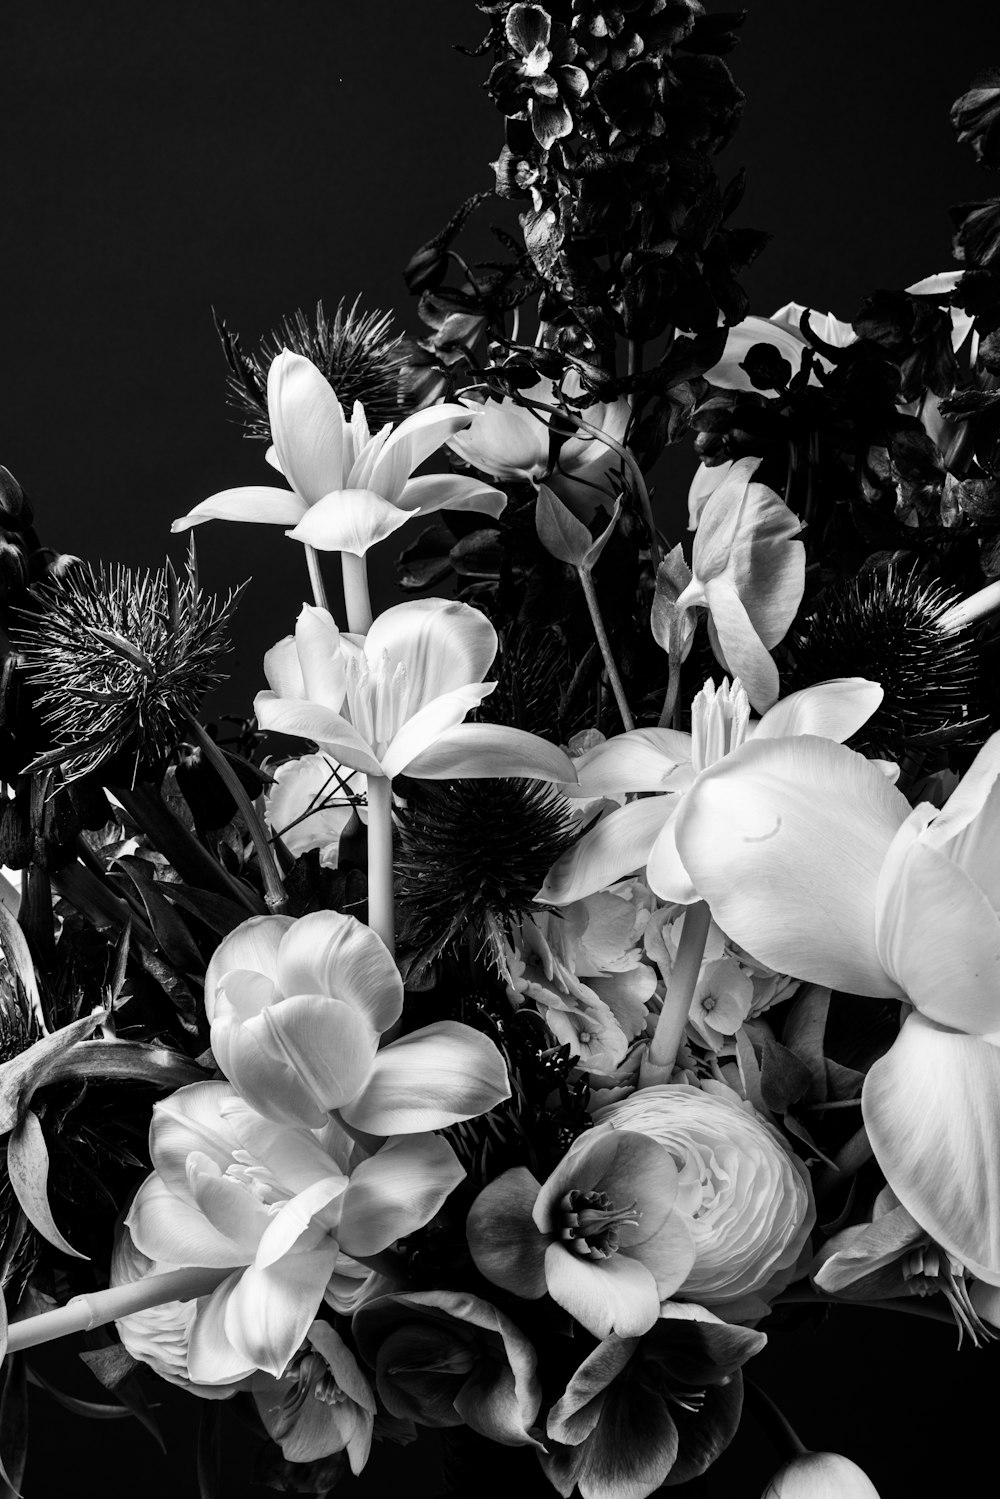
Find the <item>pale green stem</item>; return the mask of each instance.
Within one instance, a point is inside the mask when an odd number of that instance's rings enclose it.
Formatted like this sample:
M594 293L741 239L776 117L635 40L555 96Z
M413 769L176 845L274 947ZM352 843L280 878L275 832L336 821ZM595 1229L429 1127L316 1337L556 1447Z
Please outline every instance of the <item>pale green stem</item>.
M630 732L635 726L624 691L624 687L613 656L609 639L605 628L591 574L589 568L579 566L577 570L591 617L597 639L625 730Z
M658 727L672 727L679 694L681 662L672 653L668 658L668 683L665 697L658 722Z
M668 982L662 1008L647 1056L646 1076L641 1078L640 1086L668 1081L687 1022L700 971L712 915L706 902L700 901L688 907L684 917L677 955Z
M368 774L367 781L368 836L368 925L384 942L390 953L394 952L393 840L391 781L387 777Z
M368 633L373 619L368 580L366 559L345 551L341 553L344 593L349 633L364 635Z
M246 822L257 853L265 888L266 902L270 913L281 913L288 902L284 885L269 838L258 813L238 776L220 748L191 713L182 708L182 716L202 750L229 790Z
M322 575L319 555L314 547L307 545L305 547L307 564L314 600L316 606L330 612L324 581Z
M1000 580L989 584L969 597L953 605L940 616L936 623L939 630L944 634L956 632L1000 612Z
M9 1329L6 1352L11 1353L96 1327L139 1311L174 1301L189 1301L210 1293L232 1272L232 1268L186 1268L144 1278L136 1282L74 1297L65 1306L12 1323Z

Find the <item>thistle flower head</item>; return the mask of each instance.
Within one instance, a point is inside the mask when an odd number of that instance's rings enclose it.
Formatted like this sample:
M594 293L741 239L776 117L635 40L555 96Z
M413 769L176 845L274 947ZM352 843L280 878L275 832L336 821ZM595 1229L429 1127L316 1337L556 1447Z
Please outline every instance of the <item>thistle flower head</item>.
M347 412L360 400L373 431L403 415L398 394L401 368L405 358L404 339L392 331L392 314L360 311L357 300L347 310L341 300L331 321L319 301L312 319L301 310L283 319L253 354L244 353L238 337L217 318L217 327L230 371L228 383L230 402L249 437L272 441L267 402L267 375L273 361L285 348L308 359L322 372Z
M78 571L35 592L36 610L17 631L16 642L43 721L54 747L35 761L32 769L58 763L69 781L127 753L134 781L142 761L159 760L173 748L183 731L185 714L194 714L204 694L226 678L217 666L219 656L230 649L225 628L241 588L231 592L223 602L202 594L192 559L180 578L170 563L157 572L142 574L120 566Z

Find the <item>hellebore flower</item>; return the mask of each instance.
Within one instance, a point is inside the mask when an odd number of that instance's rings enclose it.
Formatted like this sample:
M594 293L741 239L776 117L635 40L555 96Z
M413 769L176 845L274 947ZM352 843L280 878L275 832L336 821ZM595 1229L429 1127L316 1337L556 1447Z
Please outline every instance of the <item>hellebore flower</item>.
M349 421L327 380L311 361L286 349L273 360L268 374L267 399L273 446L268 456L290 484L290 490L255 485L223 491L200 503L171 526L175 532L211 519L277 524L295 528L286 533L314 548L364 555L370 547L396 530L414 515L443 509L468 509L499 516L507 497L479 481L456 475L411 476L415 468L441 446L446 439L475 420L474 412L456 405L441 405L415 413L393 430L390 423L372 436L359 401Z
M366 777L359 772L341 767L327 755L317 753L304 755L278 765L273 772L273 779L265 797L265 817L269 828L283 843L293 858L318 848L321 867L336 868L341 837L357 810L363 821L366 814L362 804L366 791Z
M423 598L394 606L379 615L364 638L340 633L328 611L304 604L293 635L280 640L265 656L264 667L270 689L257 694L254 706L260 728L315 741L340 763L369 775L391 778L403 772L415 778L452 779L514 776L557 781L575 781L574 765L560 749L537 736L505 725L463 723L466 714L491 692L495 684L482 682L499 648L496 632L483 613L460 602Z
M741 1366L767 1344L763 1333L728 1325L697 1305L666 1304L653 1328L642 1338L607 1337L579 1366L549 1415L546 1434L558 1446L540 1460L548 1478L565 1499L578 1489L583 1499L644 1499L665 1484L682 1484L704 1472L731 1442L739 1424L743 1394Z
M308 1329L304 1343L279 1378L264 1374L255 1376L252 1387L255 1402L264 1425L287 1461L303 1464L346 1450L352 1473L359 1475L369 1457L375 1413L373 1393L355 1358L331 1325L317 1320Z
M556 26L554 35L551 17L541 5L529 3L516 3L508 10L505 23L506 39L516 58L500 60L490 75L489 88L505 114L528 116L536 139L543 150L549 150L556 140L571 134L574 128L570 106L586 93L590 82L583 69L575 65L576 47L563 26Z
M878 1493L865 1473L856 1464L839 1454L826 1452L808 1452L797 1455L774 1475L761 1499L879 1499Z
M677 819L676 846L681 861L721 927L760 960L799 977L851 993L908 999L914 1007L889 1052L869 1070L863 1090L863 1114L876 1158L898 1199L930 1236L979 1278L1000 1286L1000 1127L994 1106L1000 1087L1000 865L1000 733L990 738L941 810L923 802L912 809L876 765L842 746L810 736L748 744L704 773L687 797Z
M692 580L676 600L677 610L702 605L710 612L709 634L715 656L731 675L739 675L752 705L762 713L778 699L778 673L769 651L783 638L798 609L804 589L805 547L796 537L802 523L773 490L751 480L761 460L746 458L737 461L704 506L693 543Z
M431 1134L391 1141L348 1174L341 1168L352 1144L332 1121L322 1134L276 1124L256 1113L225 1083L209 1082L190 1085L154 1106L149 1146L154 1170L139 1189L125 1223L136 1249L156 1264L232 1269L212 1294L198 1301L188 1339L187 1376L194 1384L229 1384L261 1369L280 1379L313 1323L341 1253L373 1255L428 1222L465 1174L448 1143Z
M466 1223L469 1247L478 1269L488 1280L520 1296L536 1300L547 1293L596 1337L640 1335L655 1324L661 1303L682 1284L694 1261L694 1248L687 1222L673 1210L678 1191L678 1173L667 1150L645 1135L609 1128L592 1130L577 1139L542 1187L525 1167L512 1168L491 1183L477 1196Z
M768 1304L762 1293L774 1294L789 1282L816 1218L808 1172L777 1133L732 1093L709 1092L682 1084L644 1088L598 1112L595 1123L643 1135L662 1145L670 1154L680 1176L674 1212L687 1220L695 1250L694 1264L675 1294L741 1320L764 1315Z
M361 1355L376 1372L377 1394L390 1414L434 1429L466 1425L489 1440L505 1446L538 1445L529 1433L541 1404L541 1387L536 1372L536 1353L524 1334L508 1317L478 1297L452 1290L387 1294L365 1304L353 1317L352 1330Z
M436 1129L483 1114L510 1095L506 1067L494 1043L482 1033L455 1021L434 1022L379 1049L380 1036L394 1025L403 1011L403 985L394 961L378 935L351 916L321 910L296 919L279 916L251 917L226 937L212 957L205 978L205 1004L216 1062L252 1108L277 1121L317 1128L326 1124L329 1110L337 1109L348 1124L374 1135L406 1135Z
M704 770L751 738L765 740L792 735L819 734L841 742L852 736L876 710L884 697L880 685L863 678L844 678L822 683L787 696L751 724L747 697L738 680L717 689L710 680L692 702L692 734L665 728L644 728L620 734L586 751L575 763L581 797L622 796L631 793L653 793L608 813L553 865L536 899L560 907L581 898L646 865L651 889L664 900L690 905L699 895L677 856L674 834L676 817L686 795Z

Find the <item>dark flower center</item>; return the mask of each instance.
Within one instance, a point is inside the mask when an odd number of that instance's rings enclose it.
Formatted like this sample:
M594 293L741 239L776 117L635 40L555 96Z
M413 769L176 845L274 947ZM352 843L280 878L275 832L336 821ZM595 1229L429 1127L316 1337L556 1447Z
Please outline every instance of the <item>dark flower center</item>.
M623 1225L637 1225L641 1216L635 1202L626 1207L616 1208L608 1195L602 1192L586 1192L572 1188L560 1201L558 1217L558 1235L572 1251L582 1256L602 1259L611 1257L618 1249L620 1230Z

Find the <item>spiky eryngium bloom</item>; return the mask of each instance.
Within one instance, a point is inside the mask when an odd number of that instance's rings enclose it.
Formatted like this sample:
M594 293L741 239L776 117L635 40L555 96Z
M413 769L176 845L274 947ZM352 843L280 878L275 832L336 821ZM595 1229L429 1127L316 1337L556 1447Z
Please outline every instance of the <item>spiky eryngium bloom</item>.
M416 951L415 971L451 947L473 923L482 939L499 943L513 922L535 907L534 898L554 860L567 849L577 829L564 799L547 783L523 779L486 779L448 782L409 782L404 805L399 814L399 845L396 857L396 892L400 913L400 944Z
M348 414L357 400L362 403L372 432L403 415L399 397L400 372L405 357L404 338L392 332L392 314L359 311L357 298L348 310L341 300L331 322L319 301L312 321L302 310L284 318L253 354L245 354L237 337L217 318L217 327L230 371L228 386L231 405L246 428L246 436L271 440L266 396L268 371L274 358L286 348L309 359L327 379Z
M121 566L80 571L35 592L37 609L20 628L14 640L22 655L25 673L55 747L34 761L32 769L58 763L69 781L114 759L129 758L133 782L144 760L162 761L185 732L184 713L194 714L204 694L227 677L218 667L218 658L230 649L225 627L243 585L221 601L201 593L193 560L189 560L181 578L169 562L159 572L140 574Z
M570 689L574 679L574 666L566 645L553 629L520 624L516 621L499 630L499 649L493 667L497 680L497 687L479 706L474 716L479 721L503 724L557 740L568 738L576 725L571 722L574 704L570 700ZM576 703L577 708L589 708L589 693L582 704Z
M921 577L918 569L891 564L884 568L872 569L836 587L807 618L791 642L793 666L785 681L786 692L836 677L863 676L880 683L886 693L880 707L850 744L868 754L900 760L907 754L955 743L972 743L986 736L978 648L969 631L943 634L937 623L959 596L939 582Z

